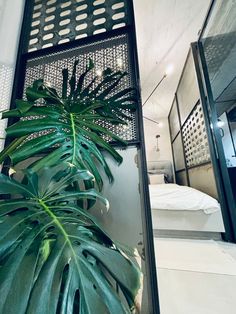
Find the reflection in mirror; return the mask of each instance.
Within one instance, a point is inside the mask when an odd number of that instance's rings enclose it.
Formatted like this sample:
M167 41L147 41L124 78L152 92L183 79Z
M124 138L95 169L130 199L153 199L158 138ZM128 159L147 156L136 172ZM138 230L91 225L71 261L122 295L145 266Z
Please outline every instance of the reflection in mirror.
M212 12L206 28L203 34L201 41L208 71L210 87L213 97L213 110L216 111L218 119L216 123L216 127L219 131L223 147L225 160L224 161L221 157L220 162L225 164L226 166L228 177L228 185L227 190L228 194L232 194L232 199L229 201L231 210L235 212L236 196L236 153L235 149L236 137L236 132L235 128L236 122L236 51L236 22L235 18L236 10L236 6L235 2L231 0L223 2L219 0L216 0L214 4ZM236 217L232 217L232 222L235 226L236 221ZM213 135L216 130L213 129ZM230 195L226 197L229 199Z
M144 108L144 116L151 119L144 119L146 148L149 183L149 189L156 256L156 264L158 271L158 281L160 297L161 314L186 313L211 314L234 313L236 304L233 292L236 285L236 246L225 241L235 242L229 235L231 230L228 204L225 200L224 192L219 175L217 154L215 152L215 145L211 132L211 112L208 117L205 92L200 83L203 75L201 66L197 70L196 63L200 62L196 57L197 52L194 45L190 48L190 43L196 41L196 37L187 38L185 43L190 52L184 51L181 63L175 46L170 46L166 50L166 57L157 66L159 73L150 68L151 77L149 89L145 80L141 81L143 85L143 99L149 99ZM227 1L227 7L223 1L215 1L206 29L202 36L203 49L207 50L206 59L214 98L216 105L218 119L215 127L219 129L233 191L236 197L236 84L234 80L236 59L231 59L230 67L226 55L235 56L235 36L232 37L235 20L235 13L236 4L231 1ZM178 63L184 65L179 68L174 63L173 79L168 76L148 98L156 83L160 81L165 62L171 63L170 56ZM222 99L226 85L233 80L230 94L226 91L226 99ZM147 75L148 62L146 57L145 62L145 70L142 66L143 60L141 59L141 79L143 73ZM221 44L225 35L228 39L223 41L230 47L227 54ZM140 47L140 58L145 57ZM230 68L234 72L225 76L228 72ZM179 43L179 36L175 41ZM226 35L229 29L230 36ZM153 52L157 50L152 46ZM215 23L221 23L221 27ZM224 289L218 289L224 285ZM230 5L234 7L231 11ZM198 14L196 10L195 19Z

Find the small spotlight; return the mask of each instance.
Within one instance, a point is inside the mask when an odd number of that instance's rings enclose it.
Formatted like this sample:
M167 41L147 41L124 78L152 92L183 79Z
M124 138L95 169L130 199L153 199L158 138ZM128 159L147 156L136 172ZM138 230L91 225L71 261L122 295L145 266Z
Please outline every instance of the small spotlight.
M52 88L52 84L49 82L47 81L44 83L47 87Z
M96 71L96 75L100 77L101 77L103 72L101 72L103 71L99 69L97 70Z
M118 67L122 67L123 66L123 62L121 58L119 58L118 57L117 62Z
M174 68L173 64L169 64L166 69L165 72L165 76L168 76L172 74L174 70Z

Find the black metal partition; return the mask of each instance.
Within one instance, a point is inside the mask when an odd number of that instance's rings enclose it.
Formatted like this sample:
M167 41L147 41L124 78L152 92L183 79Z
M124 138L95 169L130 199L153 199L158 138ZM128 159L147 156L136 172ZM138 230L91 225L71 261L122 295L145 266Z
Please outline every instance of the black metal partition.
M234 137L233 131L234 123L233 113L236 107L236 91L235 87L236 77L235 73L236 57L236 46L235 42L236 26L235 18L236 10L236 5L234 1L223 1L213 0L200 35L199 41L195 46L195 58L198 65L198 79L201 85L202 98L204 101L204 106L205 114L209 121L209 137L212 141L211 150L211 156L215 159L214 168L219 182L220 192L225 203L224 209L225 221L228 225L229 229L229 235L227 239L236 243L236 192L235 171L236 167Z
M194 181L194 168L202 169L207 165L211 166L211 161L210 157L208 140L206 131L204 115L200 98L195 71L192 50L190 50L178 85L174 100L169 115L169 121L171 138L174 161L175 173L177 183L183 185L195 186ZM216 191L213 187L209 193L216 197ZM198 189L205 190L203 186L198 186Z
M33 83L34 79L39 79L43 77L45 81L60 89L62 88L62 80L61 69L67 67L72 71L75 60L79 60L77 70L80 74L84 72L89 61L91 58L95 63L96 67L91 75L86 77L86 80L91 81L97 70L102 72L105 68L109 67L116 71L120 70L127 71L129 74L118 87L118 91L127 88L136 86L134 71L131 62L131 56L129 55L130 39L126 28L125 30L120 30L112 32L106 33L106 36L96 36L96 39L92 38L92 42L89 37L81 43L77 42L75 45L70 43L70 47L66 46L58 46L57 49L52 48L28 53L24 55L25 67L25 73L24 90ZM107 122L104 126L114 132L114 133L130 143L135 143L138 141L139 135L137 131L137 115L130 113L127 108L126 113L131 119L126 119L127 125L125 128L118 126L112 126ZM122 65L120 64L122 60Z
M229 209L225 195L221 172L219 170L219 163L218 156L215 149L215 143L211 133L212 126L212 122L207 110L207 101L201 74L201 67L199 58L199 51L195 42L189 51L170 112L169 117L169 122L174 163L176 182L181 185L185 185L196 188L216 198L221 202L222 214L226 231L223 237L227 240L233 241L234 239L232 222L230 218Z
M69 1L61 0L26 0L25 11L22 29L12 99L12 108L16 98L24 97L24 90L36 79L41 78L60 88L62 84L61 73L62 68L68 67L70 72L76 59L80 61L78 67L79 72L83 72L90 57L95 63L96 67L94 71L101 71L105 68L110 67L114 70L121 69L129 74L120 84L120 88L135 87L138 91L139 98L137 112L129 116L133 119L127 120L128 124L125 128L117 127L112 130L128 142L128 150L133 148L137 149L139 180L136 184L140 186L142 228L141 232L142 238L142 250L144 254L144 274L146 294L144 302L145 308L142 313L159 313L159 309L155 262L150 205L149 199L142 119L142 112L139 85L139 76L133 7L131 2L127 0L109 0L83 1L73 0ZM113 128L107 122L106 128ZM9 120L9 125L14 121ZM118 148L117 143L112 143ZM134 196L130 195L131 201Z

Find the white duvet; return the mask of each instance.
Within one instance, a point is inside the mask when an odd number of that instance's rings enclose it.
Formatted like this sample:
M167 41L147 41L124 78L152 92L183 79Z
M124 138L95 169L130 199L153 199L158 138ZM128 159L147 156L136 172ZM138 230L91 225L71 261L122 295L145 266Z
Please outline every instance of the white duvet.
M151 209L172 210L185 210L192 211L201 210L205 212L203 213L210 214L220 210L220 205L217 200L210 196L204 193L192 188L186 186L182 186L175 184L158 184L154 185L149 185L150 196L151 204Z

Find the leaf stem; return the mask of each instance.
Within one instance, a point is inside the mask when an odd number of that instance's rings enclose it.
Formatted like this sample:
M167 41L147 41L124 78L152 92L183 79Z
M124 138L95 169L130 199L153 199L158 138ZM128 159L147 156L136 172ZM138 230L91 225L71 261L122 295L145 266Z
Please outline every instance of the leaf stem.
M73 151L72 162L73 166L75 164L76 150L76 133L75 126L74 117L73 113L70 113L71 124L73 135Z

